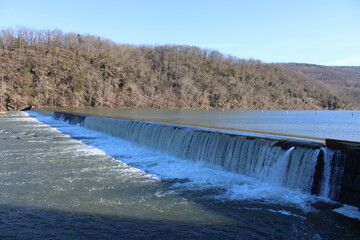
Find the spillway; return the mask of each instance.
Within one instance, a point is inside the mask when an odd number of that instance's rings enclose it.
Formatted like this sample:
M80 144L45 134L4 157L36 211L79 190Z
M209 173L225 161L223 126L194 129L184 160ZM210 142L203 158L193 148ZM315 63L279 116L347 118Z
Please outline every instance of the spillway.
M299 190L305 193L314 194L335 200L339 200L345 168L345 160L346 154L342 150L325 147L324 142L310 140L259 134L255 135L211 129L171 124L109 118L60 112L51 112L54 118L108 134L115 137L121 138L166 154L182 159L203 162L212 166L219 167L227 171L238 173L277 185L286 187L290 189Z
M357 145L335 140L318 141L280 136L247 133L150 122L106 118L75 114L30 111L26 112L11 112L0 115L0 209L2 216L0 237L7 239L39 238L44 239L64 238L75 239L114 239L120 236L125 239L149 238L164 239L206 239L211 238L224 239L359 239L358 221L360 217L358 208L343 204L346 195L356 204L356 172L358 168L354 149L358 149ZM339 202L332 201L327 197L338 198Z

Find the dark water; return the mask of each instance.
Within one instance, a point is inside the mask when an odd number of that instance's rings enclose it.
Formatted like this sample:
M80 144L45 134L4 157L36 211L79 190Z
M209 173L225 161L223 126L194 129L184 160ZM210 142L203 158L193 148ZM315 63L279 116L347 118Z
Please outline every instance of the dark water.
M99 133L33 113L37 120L24 113L12 112L0 117L0 239L221 239L360 239L359 220L346 217L333 211L341 206L335 203L299 192L268 184L257 180L202 164L178 159Z
M152 109L117 109L95 108L58 108L54 110L80 113L92 115L106 116L160 122L165 122L178 124L226 129L241 131L247 131L285 135L306 137L322 139L327 138L360 142L360 111L327 111L293 110L289 111L283 110L204 110L199 109L197 110L184 109L174 110Z

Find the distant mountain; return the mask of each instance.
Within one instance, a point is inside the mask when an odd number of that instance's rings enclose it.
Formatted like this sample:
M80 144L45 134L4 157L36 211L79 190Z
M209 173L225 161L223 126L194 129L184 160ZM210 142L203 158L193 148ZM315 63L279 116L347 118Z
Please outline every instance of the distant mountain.
M259 61L240 59L226 56L218 52L190 46L143 46L121 45L99 37L72 33L65 34L58 30L52 31L41 31L24 28L0 30L0 109L18 109L28 105L43 106L99 107L164 108L214 108L237 109L331 109L358 108L346 94L338 91L330 84L316 80L298 71L289 70L291 65L265 64Z
M311 78L319 80L327 84L333 88L333 92L340 95L349 102L358 108L360 101L360 66L326 66L310 64L296 63L287 63L281 65L286 68L305 75Z

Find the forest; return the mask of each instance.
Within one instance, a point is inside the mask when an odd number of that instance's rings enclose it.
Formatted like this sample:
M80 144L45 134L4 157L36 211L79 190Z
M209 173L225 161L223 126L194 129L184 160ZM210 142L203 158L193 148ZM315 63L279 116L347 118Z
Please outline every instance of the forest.
M327 84L336 89L337 94L341 95L348 102L352 102L353 104L358 106L360 102L360 66L326 66L311 64L291 63L283 64L283 66L289 69L297 72L302 73L310 77L321 81Z
M242 59L222 54L217 51L191 46L167 45L158 46L121 44L96 36L71 33L64 33L60 30L36 30L24 27L0 30L0 110L17 110L30 105L38 107L50 106L75 107L145 108L204 108L241 109L359 109L359 103L348 98L331 85L279 64L270 64L251 59Z

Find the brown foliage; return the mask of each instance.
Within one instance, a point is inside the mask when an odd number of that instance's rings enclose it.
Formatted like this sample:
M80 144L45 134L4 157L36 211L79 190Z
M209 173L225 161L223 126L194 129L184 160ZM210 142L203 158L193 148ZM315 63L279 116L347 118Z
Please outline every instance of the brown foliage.
M337 95L349 103L348 108L355 108L359 109L360 101L360 66L326 66L310 64L292 63L283 64L284 67L297 72L305 75L311 78L316 79L325 83L331 87L331 91L333 95Z
M332 109L343 108L345 103L331 92L323 83L316 81L275 64L266 64L253 60L245 60L223 55L218 52L190 46L141 46L121 45L93 36L70 33L64 34L60 31L37 31L25 28L20 28L15 30L9 29L0 31L0 79L2 83L0 103L1 108L12 107L17 110L25 105L48 106L130 107L143 108L225 108L248 109Z

